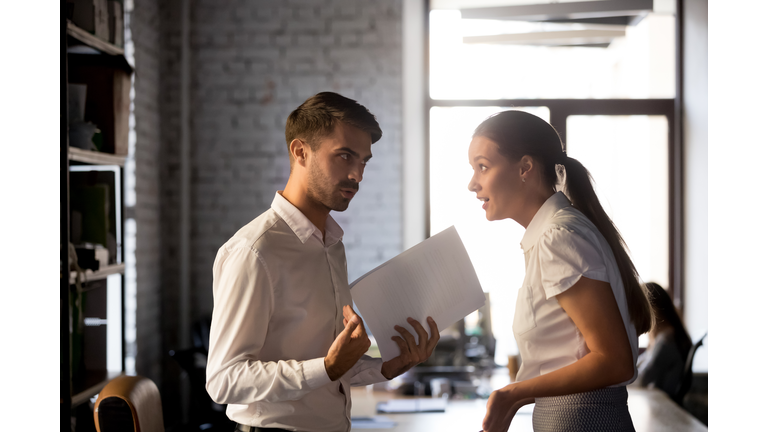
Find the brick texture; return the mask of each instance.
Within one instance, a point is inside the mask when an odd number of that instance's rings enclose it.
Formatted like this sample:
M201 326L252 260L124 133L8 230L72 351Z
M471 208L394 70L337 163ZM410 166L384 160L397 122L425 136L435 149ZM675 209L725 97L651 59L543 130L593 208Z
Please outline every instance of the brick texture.
M212 265L218 248L238 229L270 207L275 191L283 188L290 173L284 131L286 116L307 98L321 91L334 91L361 102L375 114L383 130L383 138L373 146L374 157L366 169L360 191L346 212L333 214L344 230L350 281L401 251L401 132L402 0L190 0L191 86L190 90L191 180L191 322L210 315L212 308ZM165 353L184 346L178 339L180 182L180 103L181 13L179 0L135 0L130 24L135 46L136 183L137 257L137 372L159 380L168 426L179 414L181 372Z
M160 133L162 126L159 103L162 50L158 43L160 39L160 24L157 5L154 1L136 0L134 10L130 15L128 24L135 51L134 106L136 144L133 156L135 167L135 187L136 197L135 206L127 208L127 213L136 219L136 346L126 346L128 352L135 350L136 362L136 372L151 379L157 383L161 383L162 344L161 299L162 245L160 241L161 223L160 212L161 156L162 142Z
M309 97L321 91L334 91L358 101L370 109L382 125L383 139L373 146L374 158L367 168L361 190L346 212L333 215L344 228L350 279L355 279L401 250L401 108L401 2L397 0L337 1L238 1L198 0L193 5L191 30L192 58L192 233L193 311L200 317L212 310L211 268L217 249L238 229L268 208L276 191L286 185L289 169L284 134L285 120L291 111Z

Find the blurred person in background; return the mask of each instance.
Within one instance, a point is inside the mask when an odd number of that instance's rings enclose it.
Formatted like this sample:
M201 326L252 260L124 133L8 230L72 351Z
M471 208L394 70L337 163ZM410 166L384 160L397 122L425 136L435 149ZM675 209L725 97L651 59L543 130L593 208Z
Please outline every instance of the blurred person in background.
M636 384L643 387L658 388L666 392L670 397L674 397L683 378L686 359L692 346L692 342L669 295L666 290L656 283L651 282L646 284L649 290L653 310L655 317L655 326L649 333L649 346L638 358L638 377Z

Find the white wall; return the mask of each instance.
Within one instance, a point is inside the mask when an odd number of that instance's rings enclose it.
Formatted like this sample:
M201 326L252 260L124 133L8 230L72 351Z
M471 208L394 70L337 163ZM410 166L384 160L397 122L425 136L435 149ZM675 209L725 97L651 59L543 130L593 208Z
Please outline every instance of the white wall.
M425 239L426 235L426 189L423 182L426 177L426 135L427 121L425 113L425 46L423 42L426 19L424 2L416 0L403 0L402 10L403 22L403 72L402 83L403 166L402 188L403 194L403 249L407 249Z
M683 53L683 126L684 218L684 321L694 342L703 336L708 329L708 239L707 235L708 221L708 70L708 0L684 0ZM708 372L708 339L697 353L694 363L694 372Z

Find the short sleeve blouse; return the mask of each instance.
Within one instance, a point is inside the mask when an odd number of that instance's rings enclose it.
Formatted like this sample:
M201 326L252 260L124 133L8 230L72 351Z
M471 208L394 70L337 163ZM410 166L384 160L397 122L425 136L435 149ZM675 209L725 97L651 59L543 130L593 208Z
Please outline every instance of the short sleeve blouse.
M574 208L562 192L557 192L544 203L528 226L521 242L526 262L526 273L523 285L518 291L513 328L522 359L521 367L517 377L518 381L533 378L564 367L585 356L589 351L581 333L556 300L556 296L573 286L582 276L609 283L619 308L632 351L634 365L638 354L638 340L636 330L630 319L623 283L614 257L609 245L591 221L579 211ZM625 385L635 380L637 373L636 369L632 379L617 386Z

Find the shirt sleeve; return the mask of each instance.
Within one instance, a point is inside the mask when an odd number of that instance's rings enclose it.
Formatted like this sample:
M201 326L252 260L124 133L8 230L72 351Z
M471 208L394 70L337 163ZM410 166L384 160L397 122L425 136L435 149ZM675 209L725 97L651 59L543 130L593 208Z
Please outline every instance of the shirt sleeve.
M206 371L206 389L213 400L220 404L248 404L258 401L276 402L288 400L298 400L311 391L331 382L325 369L323 357L304 361L284 360L273 362L259 361L260 353L264 345L274 304L273 289L267 268L258 253L246 247L230 249L222 247L219 251L213 267L213 286L214 306L210 334L208 359Z
M383 362L381 358L375 358L365 355L349 370L350 378L350 386L363 386L380 382L387 381L387 378L381 374L381 369Z
M603 257L598 248L582 236L570 230L560 227L555 227L542 235L540 239L538 256L542 282L547 300L564 292L575 284L582 276L601 281L608 282L608 277Z

